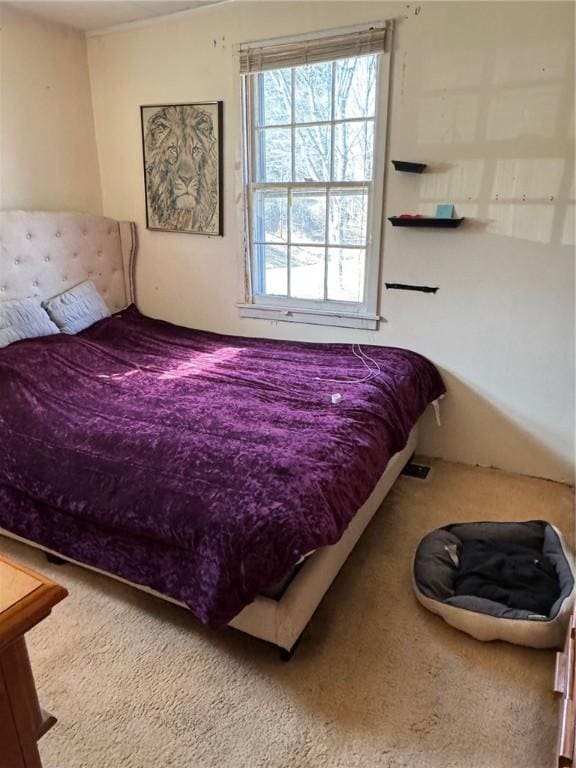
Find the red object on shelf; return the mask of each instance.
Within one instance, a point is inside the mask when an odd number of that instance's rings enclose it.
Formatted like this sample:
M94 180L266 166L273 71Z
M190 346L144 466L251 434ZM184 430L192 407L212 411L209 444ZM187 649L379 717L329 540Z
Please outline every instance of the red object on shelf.
M421 214L400 214L398 218L408 219L421 218L426 218Z

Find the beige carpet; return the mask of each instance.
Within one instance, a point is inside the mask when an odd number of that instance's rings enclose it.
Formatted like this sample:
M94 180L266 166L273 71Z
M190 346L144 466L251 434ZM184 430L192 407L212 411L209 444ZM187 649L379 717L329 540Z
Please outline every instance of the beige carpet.
M57 726L40 742L45 768L356 768L553 768L556 706L551 690L554 654L497 643L484 645L451 628L416 604L410 585L410 562L415 546L426 531L449 521L546 518L559 525L572 541L573 501L571 489L558 484L436 461L429 481L401 479L358 545L312 621L293 661L284 665L271 647L233 631L217 634L203 628L183 610L73 566L50 567L41 554L19 544L0 539L0 550L63 582L71 594L30 636L29 645L43 704L60 718Z

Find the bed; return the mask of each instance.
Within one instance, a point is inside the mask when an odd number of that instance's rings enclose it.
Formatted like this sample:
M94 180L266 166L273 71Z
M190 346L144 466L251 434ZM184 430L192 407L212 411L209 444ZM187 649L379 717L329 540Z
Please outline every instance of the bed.
M353 348L339 343L326 345L226 336L183 328L142 315L134 304L135 225L83 214L34 212L0 212L0 300L36 295L48 298L90 277L114 314L76 336L61 334L18 342L0 351L0 532L178 603L216 630L231 626L272 643L290 653L338 571L416 447L418 421L426 406L445 392L436 367L418 354L392 347Z

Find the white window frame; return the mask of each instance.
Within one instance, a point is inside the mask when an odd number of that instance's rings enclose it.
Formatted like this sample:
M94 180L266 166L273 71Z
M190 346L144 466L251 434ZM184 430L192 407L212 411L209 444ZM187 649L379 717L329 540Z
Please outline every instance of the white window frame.
M392 44L392 23L390 21L337 30L338 34L347 34L370 28L386 28L386 50L378 54L376 107L374 119L374 142L373 177L371 182L316 182L262 183L255 181L256 131L253 123L255 90L254 85L259 73L248 74L242 77L244 238L244 256L246 296L244 302L238 305L240 316L244 317L376 330L380 319L378 309L383 229L384 188L386 174L387 130L390 84L390 63ZM253 234L252 209L254 192L263 189L310 189L315 188L368 188L369 203L367 225L366 259L364 273L364 301L360 303L331 300L326 301L259 294L254 291L253 256L252 242ZM319 35L303 35L282 40L289 43L308 40ZM333 113L330 121L324 121L333 128L335 123L350 122L355 120L334 120Z

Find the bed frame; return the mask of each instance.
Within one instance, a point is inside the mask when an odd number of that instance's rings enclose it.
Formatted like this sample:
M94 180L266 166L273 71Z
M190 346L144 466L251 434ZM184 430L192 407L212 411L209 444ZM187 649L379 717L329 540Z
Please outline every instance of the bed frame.
M86 279L92 279L112 311L118 311L134 301L134 268L137 250L136 228L132 222L119 222L107 218L77 213L8 211L0 213L0 301L34 295L49 298ZM336 544L319 549L307 557L279 598L258 597L230 622L230 626L276 645L282 650L284 659L290 657L305 627L348 556L416 448L418 431L415 425L404 449L394 455L370 496L354 517L342 537ZM0 528L1 535L23 542L64 560L106 575L186 608L184 604L150 589L74 560Z

